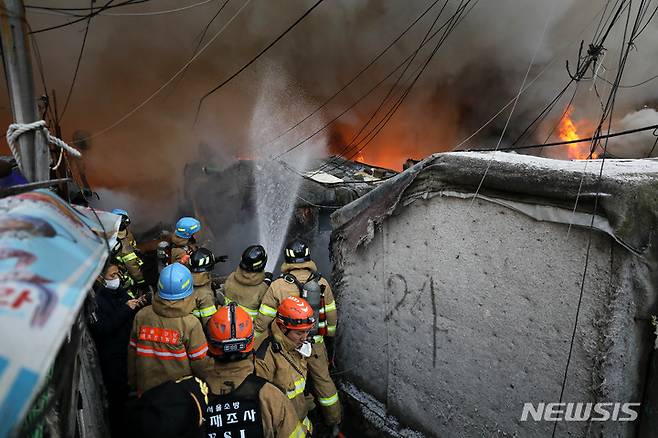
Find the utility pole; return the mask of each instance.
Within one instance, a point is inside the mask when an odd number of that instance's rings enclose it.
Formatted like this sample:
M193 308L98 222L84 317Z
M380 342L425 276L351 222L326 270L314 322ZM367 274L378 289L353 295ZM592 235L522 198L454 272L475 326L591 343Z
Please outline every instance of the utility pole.
M37 104L35 95L31 59L24 5L22 0L0 0L0 18L2 49L2 55L13 117L15 123L30 123L40 120L37 111ZM32 131L21 135L18 139L20 156L23 167L22 171L27 180L31 182L44 181L49 179L49 151L45 136L42 131Z

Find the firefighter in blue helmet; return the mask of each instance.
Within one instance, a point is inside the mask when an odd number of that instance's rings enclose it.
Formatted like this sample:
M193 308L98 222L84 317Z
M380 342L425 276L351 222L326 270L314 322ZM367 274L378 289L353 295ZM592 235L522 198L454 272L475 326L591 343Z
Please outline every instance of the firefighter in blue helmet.
M197 242L195 236L201 229L201 224L198 219L191 217L182 217L177 222L175 226L174 234L171 239L171 262L178 262L187 265L189 264L189 256L198 249Z
M193 282L192 275L188 268L178 263L173 263L162 270L158 282L158 293L154 295L152 305L144 308L137 313L133 324L128 355L128 378L130 387L140 393L167 381L193 374L201 377L205 366L204 361L208 348L205 336L200 322L192 313L196 306L196 302L193 292Z

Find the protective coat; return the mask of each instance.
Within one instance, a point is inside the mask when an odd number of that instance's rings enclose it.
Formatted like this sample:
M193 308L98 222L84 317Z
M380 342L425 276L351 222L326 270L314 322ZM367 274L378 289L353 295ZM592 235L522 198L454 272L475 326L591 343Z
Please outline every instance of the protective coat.
M205 272L206 273L192 273L194 288L193 296L195 297L195 309L191 312L200 320L204 328L208 321L216 311L215 298L214 293L211 287L211 279L209 273Z
M115 259L124 266L126 271L134 281L136 285L141 286L144 282L144 277L141 268L143 264L142 260L136 253L136 242L132 233L128 230L124 230L117 233L117 237L121 243L121 248Z
M141 393L169 380L174 380L193 374L203 378L204 362L208 348L202 326L198 319L191 313L195 306L195 299L193 295L179 301L169 301L161 299L158 295L154 295L153 304L140 310L135 317L132 328L128 353L128 382L131 388Z
M289 296L300 297L300 292L297 286L293 283L289 283L285 279L280 277L273 281L263 297L259 309L259 313L255 322L255 330L258 335L266 332L271 322L276 317L276 311L280 303ZM336 305L330 285L323 277L318 283L325 286L324 294L325 294L325 310L328 336L335 336L337 323L337 312ZM316 264L312 261L300 263L283 263L281 267L282 274L293 274L301 284L304 284L314 272L317 272Z
M268 438L281 437L301 438L306 436L305 430L298 418L295 408L283 393L275 386L267 382L260 390L259 399L264 436ZM228 362L212 361L206 374L206 381L210 389L211 393L219 395L229 394L242 383L247 376L255 372L254 365L251 357L234 362Z
M268 289L268 284L264 282L265 276L265 272L248 272L239 267L234 272L230 274L224 284L223 291L226 306L231 302L235 302L241 307L254 319L257 317L260 304L263 297Z
M270 336L261 339L257 345L256 362L256 371L258 375L268 380L281 389L292 402L301 421L308 425L307 413L314 407L313 399L306 387L308 374L310 369L308 359L303 356L296 350L294 345L283 333L277 323L272 323ZM329 375L328 369L325 365L326 372L322 373L324 377L320 378L314 377L312 391L321 405L326 421L329 425L341 423L341 409L336 388ZM319 350L314 347L311 356L318 355L325 349ZM315 358L316 366L321 363L323 357ZM326 352L323 362L326 363Z

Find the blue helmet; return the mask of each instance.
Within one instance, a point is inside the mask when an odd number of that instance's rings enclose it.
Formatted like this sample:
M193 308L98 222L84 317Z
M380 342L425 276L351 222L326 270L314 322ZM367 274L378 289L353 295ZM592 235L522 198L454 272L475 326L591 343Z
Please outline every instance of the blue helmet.
M191 295L193 291L193 286L192 275L188 268L179 263L174 263L167 266L161 271L158 282L158 292L161 299L173 301L181 300Z
M175 235L179 237L188 239L192 237L192 235L200 231L201 227L200 221L195 218L191 217L182 217L177 221L175 228Z
M121 221L119 229L121 231L125 230L130 224L131 222L127 211L122 209L113 209L111 213L122 216L121 217Z

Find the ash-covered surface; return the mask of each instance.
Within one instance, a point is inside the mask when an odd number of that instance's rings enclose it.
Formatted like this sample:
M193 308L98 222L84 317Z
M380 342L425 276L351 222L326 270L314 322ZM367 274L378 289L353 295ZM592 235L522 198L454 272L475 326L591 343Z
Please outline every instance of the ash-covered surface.
M533 204L550 205L570 211L578 195L580 212L591 212L595 192L602 192L597 214L607 218L616 237L632 249L628 250L604 233L593 232L573 352L563 402L644 402L641 422L559 423L556 436L649 436L655 405L647 388L653 343L650 315L655 312L655 237L658 164L654 161L606 160L600 186L597 182L600 162L564 162L512 155L459 153L434 155L333 214L332 255L341 322L337 349L341 374L375 397L404 424L432 436L449 437L492 436L551 436L553 422L520 422L524 402L558 402L576 314L590 231L562 223L541 222L489 201L435 195L445 190L473 193L486 168L490 168L480 194Z

